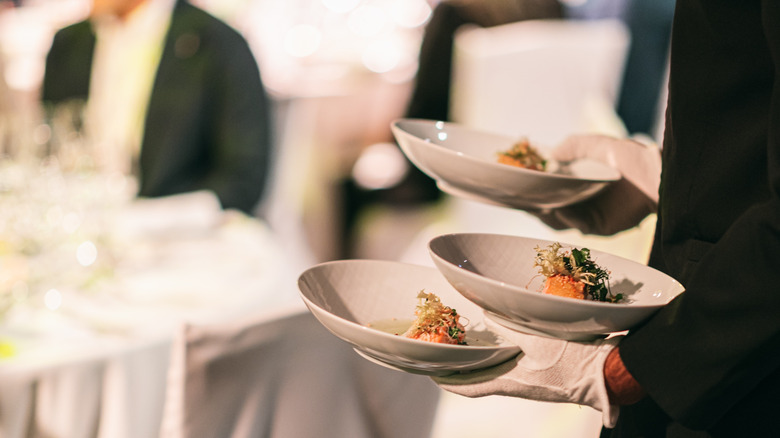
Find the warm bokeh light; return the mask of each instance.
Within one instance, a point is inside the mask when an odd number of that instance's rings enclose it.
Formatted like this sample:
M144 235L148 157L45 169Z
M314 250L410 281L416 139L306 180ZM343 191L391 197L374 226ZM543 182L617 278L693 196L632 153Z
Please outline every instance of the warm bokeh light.
M366 148L355 163L352 172L352 177L358 186L368 189L380 189L393 187L399 183L406 174L408 170L408 166L402 154L394 143L377 143Z
M358 36L367 37L371 37L379 35L389 27L387 17L383 10L376 6L370 5L364 5L354 10L350 15L348 21L349 29Z
M95 263L98 255L98 251L96 246L93 242L89 241L85 241L78 246L76 253L76 257L79 264L85 267L90 266Z
M45 293L44 298L44 305L50 310L58 310L62 303L62 296L60 292L56 289L50 289Z
M340 13L344 13L348 12L352 10L360 4L361 0L322 0L322 4L329 10L333 12Z
M320 30L312 25L300 24L289 29L285 35L284 42L285 52L294 57L304 57L314 54L319 48L321 43L322 37Z
M393 0L391 12L395 22L400 26L410 28L414 28L422 26L428 21L432 13L430 5L424 0Z
M371 71L378 73L382 73L390 71L398 65L402 55L400 46L396 40L392 39L383 39L369 43L365 48L363 52L362 59L364 66Z

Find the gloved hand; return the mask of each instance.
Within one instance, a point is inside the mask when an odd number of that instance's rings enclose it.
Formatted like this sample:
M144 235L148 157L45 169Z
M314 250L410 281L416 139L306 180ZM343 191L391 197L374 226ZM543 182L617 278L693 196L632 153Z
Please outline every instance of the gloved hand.
M657 211L658 195L661 171L661 155L657 146L627 139L621 139L600 135L575 135L566 139L553 150L552 158L561 161L566 161L582 158L588 158L600 161L613 167L621 173L622 179L608 186L594 197L573 205L542 212L531 212L546 224L555 229L575 228L587 234L611 235L638 225L646 216Z
M432 378L444 390L469 397L480 397L490 395L504 395L540 401L572 403L589 406L601 412L605 427L615 427L620 407L610 404L604 377L604 364L608 354L623 337L619 336L588 342L567 341L520 333L503 327L487 319L486 324L505 339L518 345L523 350L517 357L504 363L484 370Z

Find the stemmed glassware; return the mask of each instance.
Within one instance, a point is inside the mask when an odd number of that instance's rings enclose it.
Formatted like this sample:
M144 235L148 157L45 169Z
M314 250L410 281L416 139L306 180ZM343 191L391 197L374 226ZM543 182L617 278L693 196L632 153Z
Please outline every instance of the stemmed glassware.
M96 164L95 153L84 130L84 102L74 101L43 110L40 124L31 123L26 129L7 130L6 141L0 151L3 155L0 159L0 317L17 303L30 300L52 307L51 295L63 290L72 290L80 293L90 291L99 280L110 276L117 260L111 245L111 224L120 207L132 198L134 184L131 177L102 169Z

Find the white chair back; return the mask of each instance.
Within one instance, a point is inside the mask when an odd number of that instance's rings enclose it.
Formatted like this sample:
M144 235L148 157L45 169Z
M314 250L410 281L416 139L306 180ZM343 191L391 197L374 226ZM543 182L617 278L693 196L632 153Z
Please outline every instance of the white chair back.
M469 27L461 29L455 36L451 103L451 113L454 121L478 128L515 136L524 136L538 143L553 145L572 133L615 130L614 106L618 93L630 38L627 28L620 22L612 19L588 21L566 20L531 20L488 28Z

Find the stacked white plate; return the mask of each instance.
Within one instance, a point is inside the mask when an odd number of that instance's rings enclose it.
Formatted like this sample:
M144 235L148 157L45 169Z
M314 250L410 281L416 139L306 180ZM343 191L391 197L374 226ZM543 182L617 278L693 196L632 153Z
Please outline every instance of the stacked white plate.
M370 360L394 369L420 374L439 375L477 370L499 364L516 356L521 351L485 326L486 317L509 329L537 335L576 341L585 341L632 329L685 290L676 280L647 266L600 251L590 250L592 260L610 272L609 285L613 294L625 296L618 304L553 296L541 292L545 278L534 265L537 248L545 248L554 242L516 236L479 233L458 233L438 236L430 241L428 249L437 269L388 261L344 260L319 264L305 271L299 278L299 289L306 305L324 326L354 347L358 353ZM621 176L616 170L597 162L579 161L563 167L554 165L547 171L529 170L497 163L497 154L510 148L517 139L474 131L459 125L433 121L401 119L390 125L403 151L412 162L437 181L441 189L460 196L507 207L529 209L555 208L587 199ZM418 291L423 290L440 296L442 303L457 310L466 325L466 345L445 345L407 338L399 335L412 324ZM565 250L573 247L559 241Z
M546 248L554 242L517 236L477 233L440 235L429 242L429 251L437 268L462 295L485 310L488 317L505 326L523 332L571 340L588 340L631 329L652 315L684 290L683 286L670 276L642 264L600 251L590 250L591 259L610 273L609 286L613 294L622 294L624 298L616 303L582 300L541 293L545 278L533 264L538 248ZM571 249L572 245L561 243L563 249Z
M317 319L335 335L348 342L363 356L388 367L418 374L443 375L488 367L510 359L521 351L517 346L509 344L484 327L482 310L459 294L435 268L387 261L365 260L343 260L320 264L308 269L299 277L298 284L304 302ZM466 345L437 344L408 338L394 334L405 331L413 321L418 292L423 289L440 297L442 303L456 309L467 326Z

